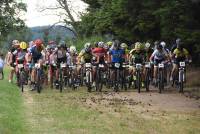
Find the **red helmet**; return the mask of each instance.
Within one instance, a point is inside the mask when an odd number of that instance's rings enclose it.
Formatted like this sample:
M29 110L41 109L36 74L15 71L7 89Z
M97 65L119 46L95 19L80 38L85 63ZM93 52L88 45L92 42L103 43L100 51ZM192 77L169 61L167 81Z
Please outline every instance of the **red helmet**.
M44 42L40 39L36 39L34 42L37 47L41 47L43 43Z

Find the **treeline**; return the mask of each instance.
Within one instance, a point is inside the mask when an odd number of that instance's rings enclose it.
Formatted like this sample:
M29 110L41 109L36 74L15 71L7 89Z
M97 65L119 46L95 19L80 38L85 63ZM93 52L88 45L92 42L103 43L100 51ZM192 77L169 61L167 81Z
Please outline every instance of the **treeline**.
M82 20L79 24L79 31L82 35L86 36L110 34L119 39L126 42L132 43L138 41L150 41L151 43L156 40L163 40L167 42L169 47L173 44L176 38L181 38L186 46L192 54L194 61L200 63L200 61L195 59L200 58L199 51L200 53L200 1L198 0L82 0L89 5L87 9L87 13L82 16Z

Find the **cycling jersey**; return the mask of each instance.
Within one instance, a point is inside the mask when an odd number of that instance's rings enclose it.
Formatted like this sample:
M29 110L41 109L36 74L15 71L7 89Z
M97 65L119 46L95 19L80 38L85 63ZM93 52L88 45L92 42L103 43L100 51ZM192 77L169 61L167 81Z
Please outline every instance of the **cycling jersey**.
M154 60L163 60L167 57L167 53L164 49L161 51L155 50L152 55L154 58Z
M92 55L91 51L87 52L86 52L84 48L83 50L80 51L82 52L80 52L78 57L81 58L82 58L82 61L83 59L86 63L90 63L92 59L93 56Z
M173 53L175 56L175 58L185 57L189 55L189 53L184 47L182 51L177 48L173 51Z
M99 63L103 63L104 61L104 55L106 54L106 50L103 48L94 48L92 51L93 54L97 56L99 56L100 60L99 58Z
M42 59L42 54L40 50L39 51L35 45L33 46L29 49L29 51L32 55L33 62L35 63L40 59Z
M0 56L0 69L3 69L5 63L4 62L2 58Z
M114 49L110 51L110 55L113 56L111 58L111 62L114 63L122 63L123 61L123 57L125 53L125 51L121 49L116 50Z
M134 49L130 51L130 54L133 56L131 57L133 61L135 64L140 63L144 63L145 56L144 53L145 55L144 51L140 50L142 51L137 51Z

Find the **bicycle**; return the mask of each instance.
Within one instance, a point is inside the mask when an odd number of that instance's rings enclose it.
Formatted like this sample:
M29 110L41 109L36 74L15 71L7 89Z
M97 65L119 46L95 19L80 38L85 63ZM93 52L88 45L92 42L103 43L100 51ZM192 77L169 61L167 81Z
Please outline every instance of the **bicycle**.
M115 92L118 92L119 88L120 80L120 75L121 65L122 67L121 63L114 63L114 77L115 75L114 84L113 86L115 87L113 87Z
M63 89L63 85L67 85L65 83L64 72L67 66L66 63L60 63L59 74L59 88L61 93Z
M141 75L142 71L141 72L142 68L142 64L136 64L136 86L138 90L138 93L140 93L141 89L141 77L142 73Z
M161 91L164 90L164 63L160 63L159 65L158 63L158 72L157 70L158 74L157 76L158 80L158 83L159 93L163 92Z
M43 80L43 71L40 64L38 63L35 64L36 72L36 88L38 93L41 93Z
M24 92L24 88L25 82L27 78L26 73L24 69L24 65L22 64L18 64L17 66L19 70L18 75L19 75L18 78L19 82L18 80L19 84L20 88L21 88L21 92Z
M186 75L186 68L185 70L186 66L186 62L179 62L178 66L178 70L173 77L173 81L172 85L173 87L175 83L178 87L179 89L180 94L181 93L183 93L184 84L186 80L185 81Z
M85 63L85 70L86 84L88 92L91 92L92 86L92 64L90 63Z
M129 68L129 64L127 63L123 63L122 68L122 77L121 81L122 89L125 89L126 92L128 88L129 80L127 74L127 72Z
M98 64L96 67L96 91L97 91L101 92L102 90L105 77L104 74L104 68L105 68L104 64Z
M146 62L145 65L145 86L147 93L149 91L149 87L151 79L151 63L150 62Z
M74 91L76 87L77 89L76 81L77 83L76 79L77 81L76 76L76 71L75 73L76 68L76 65L70 65L69 68L69 78L68 82L70 87L71 87Z

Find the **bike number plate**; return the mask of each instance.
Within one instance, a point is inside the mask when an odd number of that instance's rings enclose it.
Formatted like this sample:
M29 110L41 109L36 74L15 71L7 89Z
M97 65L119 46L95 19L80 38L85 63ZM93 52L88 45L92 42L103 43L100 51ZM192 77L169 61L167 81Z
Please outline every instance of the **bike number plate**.
M103 64L99 64L99 68L104 68L104 65Z
M136 64L136 69L141 69L142 65L140 64Z
M145 65L146 68L150 68L151 67L150 62L147 62Z
M92 66L91 63L86 63L85 66L86 68L90 68Z
M20 69L23 68L23 64L18 64L18 68Z
M117 68L120 68L120 63L116 63L113 65Z
M35 68L40 68L40 64L35 64Z
M60 67L61 65L61 68L65 68L66 67L66 63L61 63Z
M159 68L164 68L164 64L159 64Z
M180 67L185 67L185 62L180 62Z

